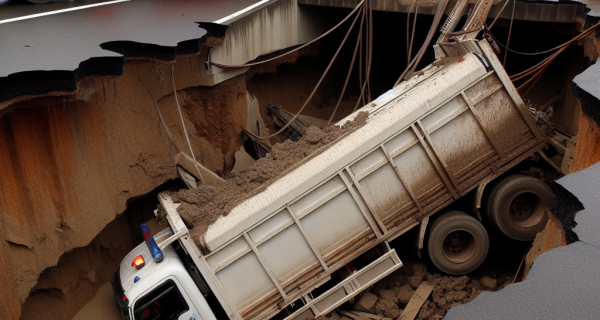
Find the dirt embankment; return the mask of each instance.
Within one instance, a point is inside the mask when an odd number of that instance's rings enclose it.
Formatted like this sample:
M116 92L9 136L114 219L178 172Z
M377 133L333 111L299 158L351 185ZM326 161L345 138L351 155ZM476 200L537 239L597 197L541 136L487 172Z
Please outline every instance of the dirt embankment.
M229 170L233 164L233 154L242 144L240 133L246 122L245 77L241 75L213 87L198 87L198 70L204 70L199 56L180 57L173 63L160 63L138 60L125 60L123 76L113 77L92 77L82 80L74 94L60 93L61 96L23 97L17 102L0 104L0 178L0 271L1 319L19 319L21 306L38 284L38 277L48 268L56 265L63 253L88 245L103 228L125 210L127 200L149 192L166 181L178 176L172 162L176 152L171 145L153 103L140 80L146 83L158 101L158 105L179 149L189 153L173 93L171 69L175 68L175 80L186 126L195 155L208 169L218 172ZM86 296L75 290L64 290L64 301L73 301L67 305L54 304L50 310L82 307L77 296ZM78 272L64 272L62 284L68 287L67 277L79 278ZM54 290L38 289L35 294L53 294ZM59 292L61 283L55 282Z
M368 114L367 112L361 112L353 121L349 122L340 127L333 125L322 130L313 126L309 127L305 136L296 142L288 140L280 144L275 144L267 157L259 159L253 166L238 173L231 173L225 183L215 188L206 185L202 185L196 189L180 191L172 194L173 201L181 204L177 210L191 231L193 237L198 245L201 246L199 239L203 237L208 227L221 216L226 216L236 206L252 196L260 192L278 178L283 175L304 159L321 151L337 139L365 124Z
M105 283L120 264L121 260L134 246L137 241L131 231L136 227L129 224L128 217L124 215L113 221L85 247L75 249L62 256L57 266L46 269L40 276L30 295L24 303L20 319L38 319L42 314L44 319L51 320L59 320L70 319L90 300L94 297L99 287Z

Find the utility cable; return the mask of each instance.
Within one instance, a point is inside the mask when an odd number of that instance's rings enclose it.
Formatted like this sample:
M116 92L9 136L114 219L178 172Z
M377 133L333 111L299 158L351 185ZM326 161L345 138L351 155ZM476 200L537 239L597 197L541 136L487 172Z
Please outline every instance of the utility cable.
M352 73L354 64L356 59L357 52L359 48L360 40L362 36L363 25L364 19L364 13L359 27L358 39L357 37L357 39L353 55L345 82L341 93L337 103L328 122L327 126L331 125L332 122L336 114L346 90L349 81Z
M506 47L508 48L510 43L511 35L513 26L515 10L516 8L516 0L512 0L514 1L513 7L510 24L509 30ZM508 50L505 51L502 67L503 66L504 68L505 65L508 53Z
M354 108L353 109L352 113L356 111L358 108L360 104L360 103L362 99L363 106L366 105L364 100L365 90L368 84L368 77L370 73L371 68L371 64L369 63L367 67L365 80L360 87L360 94L359 98L356 103ZM372 38L372 33L370 36L367 32L367 37L371 36ZM370 102L371 101L367 102L370 103Z
M141 78L138 73L138 75L139 79L146 89L150 96L155 106L157 112L162 123L162 124L166 131L169 139L172 145L174 146L178 153L180 152L179 148L177 146L174 141L173 137L161 113L157 103L152 93L149 88Z
M258 140L268 139L272 137L276 136L281 133L291 125L298 117L304 109L309 103L326 76L341 50L349 36L355 25L364 7L360 7L359 15L358 13L353 22L336 52L332 58L328 66L321 77L319 81L315 86L313 90L303 105L295 115L290 119L288 123L284 125L281 129L274 133L265 137L261 137L249 132L248 133ZM362 4L364 0L360 2Z
M407 64L410 63L410 49L409 51L410 43L410 16L412 9L413 6L411 5L407 13L406 33L406 38L407 58Z
M357 6L341 21L335 26L320 36L292 50L272 58L256 62L239 65L226 65L213 62L209 62L213 65L223 68L243 68L258 65L275 60L288 55L299 50L308 46L323 38L335 30L339 27L345 22L360 8L362 8L362 4L366 1L365 0L361 0Z
M174 93L175 98L183 128L185 137L186 137L188 145L189 148L194 162L194 165L199 175L200 180L204 183L205 183L205 181L201 172L197 164L197 163L189 137L187 133L186 127L184 121L184 117L183 119L182 113L178 100L175 82L174 80L174 76L173 67L171 71Z
M413 23L413 27L411 36L410 41L408 57L408 62L409 64L411 59L412 53L412 46L413 46L416 27L417 18L418 14L419 4L417 3L416 5L414 19Z
M550 49L541 52L525 53L513 50L509 48L503 44L490 32L489 28L486 28L486 31L498 45L507 50L516 54L523 55L540 55L549 53L558 50L563 47L571 44L576 41L580 40L585 33L586 37L590 31L600 26L600 23L599 23L591 27L586 30L579 35L565 43Z
M418 54L416 62L412 65L411 72L415 71L425 52L435 33L444 13L446 7L449 1L450 0L442 0L439 4L437 10L432 26L426 39Z
M434 19L429 32L425 41L415 57L409 64L405 70L398 79L394 85L395 87L402 81L404 77L409 71L413 72L417 66L421 59L432 38L443 15L445 9L449 1L450 0L443 0L439 2Z
M369 47L368 45L369 51L369 61L367 69L367 74L368 100L368 104L372 101L371 97L370 74L372 64L373 46L373 21L372 4L372 0L369 0L369 7L368 5L369 13L369 28L368 39Z
M510 1L511 0L506 0L506 1L495 18L492 22L488 27L488 29L491 29L494 25ZM516 0L513 0L515 4L513 5L516 6ZM514 15L514 6L513 8L513 17Z
M363 51L362 45L363 41L363 37L362 36L360 37L359 52L359 91L362 87L363 79L362 75L363 69L362 59ZM361 93L359 100L359 102L361 98L363 106L365 103L364 99L362 94ZM363 10L363 19L366 19L366 12L367 11Z
M511 76L510 77L513 82L521 79L528 76L544 67L546 65L550 63L559 53L563 52L566 47L571 44L584 38L591 34L593 30L600 26L600 23L599 23L589 28L574 38L567 42L553 49L559 49L559 51L546 58L537 64L523 71Z

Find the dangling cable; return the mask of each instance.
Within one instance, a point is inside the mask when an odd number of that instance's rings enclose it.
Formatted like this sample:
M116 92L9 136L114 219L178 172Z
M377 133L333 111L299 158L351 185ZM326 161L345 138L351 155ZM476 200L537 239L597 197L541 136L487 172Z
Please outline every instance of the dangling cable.
M493 21L488 27L488 29L491 29L495 24L499 17L502 13L510 1L511 0L506 0L506 1ZM512 0L515 1L516 3L516 0ZM514 7L513 10L514 12Z
M516 0L512 0L514 1L513 8L512 12L510 25L509 30L506 47L508 48L509 47L512 30L514 20L514 16L516 7ZM508 53L508 50L505 51L502 67L503 66L504 68L505 65Z
M410 46L410 16L412 9L412 4L407 13L406 33L406 38L407 58L407 64L410 63L410 52L409 48Z
M348 31L325 71L324 72L319 81L315 86L313 90L303 105L295 115L290 119L288 123L284 125L281 129L274 133L270 135L263 137L258 136L248 132L248 134L252 135L255 139L260 140L268 139L272 137L276 136L281 133L291 125L298 117L311 100L320 86L340 52L356 23L363 9L361 6L360 9Z
M370 73L372 64L373 46L373 25L372 4L372 0L369 0L369 7L368 5L369 13L369 32L368 36L369 50L369 62L368 64L366 78L367 76L368 98L368 103L372 102L371 101L371 96L370 77Z
M195 168L196 168L199 175L200 180L204 183L205 183L205 181L201 172L197 164L197 162L187 132L182 113L178 100L175 82L174 79L174 67L172 67L171 71L173 86L174 91L173 94L174 94L179 113L183 128L186 139L193 159Z
M341 93L337 103L329 120L327 126L331 125L332 122L341 103L342 99L344 95L349 81L351 76L358 49L359 49L360 39L362 36L362 30L364 19L364 14L359 27L359 29L358 36L353 55L347 76Z
M152 93L149 88L141 78L141 77L138 72L138 76L140 81L146 89L150 96L155 106L157 112L164 128L165 128L167 134L170 142L174 146L178 153L180 152L179 148L177 146L174 141L173 137L161 113L156 101Z
M447 0L443 0L439 2L433 22L426 39L422 46L415 57L407 67L398 79L394 85L395 88L403 79L408 72L413 72L418 65L436 30L443 15L445 9L449 1Z
M418 10L419 6L417 2L414 18L413 25L412 34L410 40L409 52L408 59L408 63L410 63L410 59L412 55L412 47L414 42L414 38L416 27L417 18L418 14Z

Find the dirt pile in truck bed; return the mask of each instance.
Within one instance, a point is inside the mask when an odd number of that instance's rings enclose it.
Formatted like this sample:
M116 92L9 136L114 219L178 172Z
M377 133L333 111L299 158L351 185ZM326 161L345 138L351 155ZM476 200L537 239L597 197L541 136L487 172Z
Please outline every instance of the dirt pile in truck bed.
M261 191L301 161L311 155L316 155L341 136L354 130L364 125L368 116L368 112L361 112L353 121L347 122L341 127L333 125L322 130L313 126L307 128L306 135L296 142L288 141L273 146L270 154L266 157L259 159L254 165L239 173L231 173L223 184L215 188L205 185L200 185L197 189L180 191L170 194L174 202L182 204L176 209L190 230L196 244L204 234L209 226L221 216L226 216L236 206L245 200Z

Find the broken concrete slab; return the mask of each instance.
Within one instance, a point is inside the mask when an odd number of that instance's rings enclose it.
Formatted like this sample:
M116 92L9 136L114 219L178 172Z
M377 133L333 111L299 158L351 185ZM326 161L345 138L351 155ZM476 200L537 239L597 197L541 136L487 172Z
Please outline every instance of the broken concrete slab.
M580 240L589 244L600 248L600 232L598 232L600 225L600 189L598 185L600 180L600 162L589 168L564 177L557 182L570 191L582 202L585 209L576 214L575 220L577 224L573 231L577 234Z
M356 303L355 302L354 308L360 311L370 312L373 308L378 299L378 297L372 293L370 292L366 292L360 297Z
M19 72L35 70L73 70L78 67L79 63L92 57L114 56L118 54L100 49L100 44L112 41L129 41L173 48L183 41L201 38L207 32L198 28L195 22L200 21L208 22L220 19L257 2L256 0L223 1L215 2L211 1L151 0L141 2L135 1L118 3L5 24L0 29L0 38L3 39L0 54L4 60L0 69L0 77Z
M600 292L600 275L597 267L600 260L600 249L582 242L576 243L547 252L539 256L525 281L509 285L502 290L495 292L483 292L472 302L454 307L449 310L445 318L450 320L455 319L595 319L600 311L600 306L597 302L597 298Z
M582 110L585 114L592 118L597 124L600 124L600 111L597 107L600 102L600 65L594 64L573 79L573 86L572 91L574 96L580 101Z

